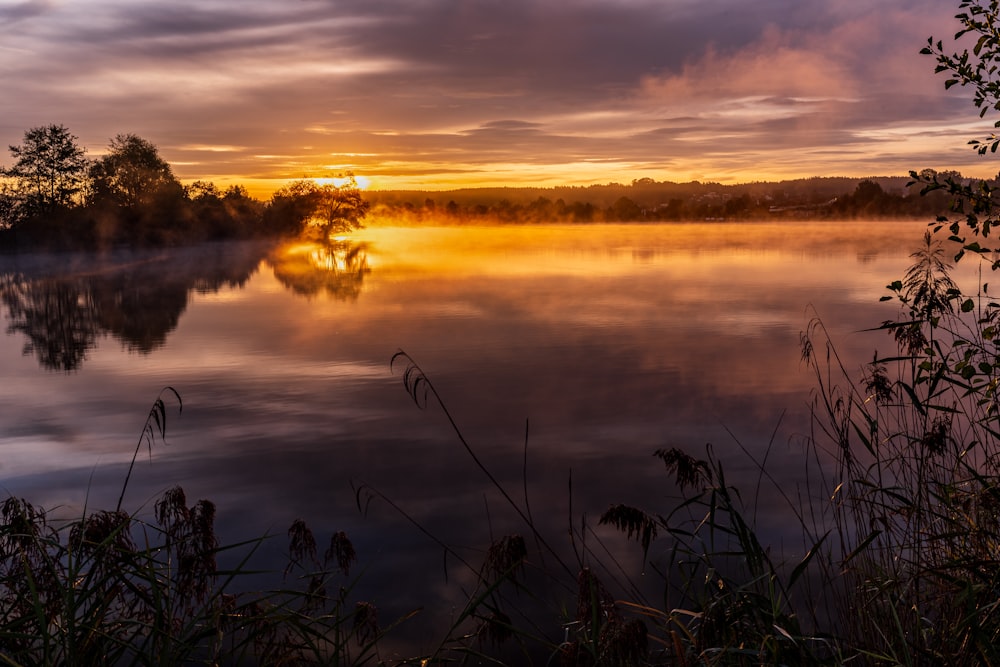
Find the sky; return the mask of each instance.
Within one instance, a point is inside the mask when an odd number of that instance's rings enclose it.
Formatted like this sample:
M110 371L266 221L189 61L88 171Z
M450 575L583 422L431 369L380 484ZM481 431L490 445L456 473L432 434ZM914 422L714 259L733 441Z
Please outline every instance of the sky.
M957 0L386 0L0 0L0 146L19 144L28 128L64 124L93 158L101 155L114 135L132 132L154 143L182 181L209 180L224 187L238 182L263 195L297 178L330 178L352 171L363 185L377 189L445 189L474 186L553 186L654 180L733 183L817 176L891 176L925 168L956 169L969 176L992 177L1000 168L995 158L978 156L966 143L992 131L992 118L980 119L969 89L946 89L932 57L918 54L930 36L950 42L956 30ZM0 166L11 165L10 153L2 152Z

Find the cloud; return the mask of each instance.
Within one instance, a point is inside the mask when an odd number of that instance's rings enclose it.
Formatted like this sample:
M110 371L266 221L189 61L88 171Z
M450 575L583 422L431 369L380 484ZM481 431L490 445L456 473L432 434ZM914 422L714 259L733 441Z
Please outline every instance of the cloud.
M860 0L796 3L785 0L570 0L558 3L536 0L461 2L457 0L300 0L289 2L246 0L235 10L231 0L158 2L95 0L85 3L21 3L0 11L19 18L18 29L5 36L0 72L5 81L5 114L0 120L0 144L16 142L26 128L49 122L65 123L94 152L120 131L135 132L159 145L168 159L188 163L177 171L186 179L244 169L256 175L293 173L330 164L332 153L357 153L350 168L425 174L488 171L491 161L503 161L494 171L547 166L578 177L583 165L610 162L634 169L667 169L685 160L717 157L722 169L735 169L741 150L749 157L744 168L768 164L768 149L854 151L872 142L876 128L941 129L969 114L970 104L954 93L946 96L928 58L917 55L927 36L950 24L952 11L936 0L888 0L876 6ZM831 160L802 169L836 171L851 166ZM232 152L193 151L198 146L234 146ZM793 158L780 154L774 161L791 164ZM285 156L272 160L252 155Z
M680 73L663 77L649 76L643 78L641 86L642 94L666 105L677 104L691 105L745 98L811 98L816 99L852 97L857 94L856 83L842 64L825 54L793 46L779 31L772 29L758 42L738 51L728 54L721 53L713 46L708 47L705 54L697 60L686 64Z
M0 6L0 23L8 27L20 21L44 14L51 10L54 4L52 0L27 0L23 2L15 2L5 6Z

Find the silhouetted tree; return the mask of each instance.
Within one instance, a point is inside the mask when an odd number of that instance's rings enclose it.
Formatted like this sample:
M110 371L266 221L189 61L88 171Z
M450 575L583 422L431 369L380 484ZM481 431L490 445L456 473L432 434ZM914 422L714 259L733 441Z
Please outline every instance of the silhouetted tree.
M120 134L110 141L108 153L95 162L90 170L92 185L90 204L92 212L100 219L114 221L101 231L112 240L142 245L171 245L200 239L200 235L190 231L198 223L187 213L187 200L182 186L174 176L169 164L162 158L154 144L133 134Z
M119 134L109 143L109 152L95 162L91 170L91 175L94 199L98 201L110 201L124 208L135 209L142 205L152 203L163 190L177 191L180 186L173 174L170 165L160 157L158 150L152 143L133 134Z
M878 183L869 179L865 179L857 184L854 194L854 199L859 205L864 206L876 202L884 196L884 190Z
M747 215L752 209L755 204L749 194L745 193L737 197L734 197L725 202L723 209L725 217L739 217Z
M348 175L346 182L339 186L327 184L318 187L315 196L314 222L319 229L320 239L325 241L333 234L351 231L362 227L362 221L370 206L363 198L353 175Z
M364 200L353 176L349 174L345 183L339 186L331 184L320 185L311 180L299 180L275 192L264 218L267 229L283 233L301 234L311 231L323 242L328 241L331 235L361 228L363 219L369 210L369 203Z
M213 182L199 180L184 187L185 195L193 201L206 200L221 200L223 194Z
M642 215L642 210L632 199L623 196L616 200L607 213L608 220L623 221L635 221L641 219Z
M552 222L555 218L555 206L550 198L540 196L529 204L526 210L528 220L535 222Z
M0 184L0 230L5 230L10 228L14 223L18 208L18 203L17 198L12 188L9 183L4 182Z
M22 144L8 146L15 161L14 165L0 173L13 181L7 197L9 205L4 212L8 216L7 225L23 219L50 213L59 208L67 207L74 203L84 184L88 164L84 150L77 145L77 139L64 125L51 125L33 128L25 132Z
M259 234L263 204L250 196L242 186L232 186L224 192L212 183L205 181L197 181L183 188L190 201L190 214L193 219L192 227L196 229L200 237L213 240L247 238Z
M299 180L275 191L264 213L264 226L268 233L281 235L294 236L301 235L312 214L313 204L310 193L315 185L312 181Z

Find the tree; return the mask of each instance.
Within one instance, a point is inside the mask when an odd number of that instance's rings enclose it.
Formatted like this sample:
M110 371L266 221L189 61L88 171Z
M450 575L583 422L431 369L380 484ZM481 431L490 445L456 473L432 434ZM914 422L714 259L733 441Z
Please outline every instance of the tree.
M359 229L363 226L362 221L370 206L363 198L353 175L349 174L342 185L325 184L316 188L313 195L315 202L313 213L313 223L318 227L321 240L328 240L331 235Z
M200 237L211 239L245 238L257 233L260 226L262 204L250 196L245 188L234 184L222 192L213 182L197 181L183 188L189 201L187 205L191 215L196 222L196 233Z
M176 194L181 187L167 162L160 157L158 150L152 143L134 134L119 134L109 143L109 152L95 162L91 170L91 177L93 181L93 199L98 202L110 202L129 209L136 209L142 205L152 203L166 192Z
M617 199L608 211L607 219L615 221L634 221L642 219L642 209L630 198L623 196Z
M213 200L218 201L222 199L222 193L214 183L201 180L199 180L184 187L185 195L193 201L206 200Z
M13 180L13 199L18 218L32 217L52 212L58 208L71 206L82 189L85 179L88 162L83 149L77 145L77 137L71 134L64 125L51 125L33 128L25 132L23 144L8 146L15 161L13 166L0 172L4 176Z
M369 210L370 204L364 200L353 176L349 174L342 185L325 184L321 185L309 179L296 181L274 193L265 218L267 229L293 234L314 233L324 243L333 235L361 228L363 219Z

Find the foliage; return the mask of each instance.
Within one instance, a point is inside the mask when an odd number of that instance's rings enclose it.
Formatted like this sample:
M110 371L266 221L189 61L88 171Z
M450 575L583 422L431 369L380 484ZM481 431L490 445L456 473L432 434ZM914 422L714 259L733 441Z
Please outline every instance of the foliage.
M702 463L678 451L670 456L682 487L702 477L701 489L687 495L679 507L664 516L622 506L611 507L601 519L641 542L645 552L658 531L669 539L668 580L681 579L682 600L694 600L695 606L679 612L675 603L650 612L673 642L678 663L801 664L822 660L892 665L978 665L1000 663L1000 564L995 557L1000 544L1000 328L1000 303L991 295L988 274L1000 268L1000 247L991 240L998 217L991 184L927 170L910 175L925 194L947 194L951 213L932 223L904 276L888 285L884 301L897 301L900 314L875 329L889 334L893 352L874 356L859 380L843 366L820 318L813 319L802 337L803 359L815 375L812 487L803 506L789 499L809 548L800 562L776 567L750 527L734 490L726 489L720 464L711 456ZM996 75L1000 52L1000 2L961 1L958 38L971 32L978 37L972 50L948 56L932 38L923 53L937 55L938 71L951 73L945 87L971 84L980 114L1000 109L1000 80ZM806 631L795 587L814 584L811 626L827 632ZM975 286L967 291L953 276L955 262L979 261ZM859 202L880 196L875 184L861 184L854 196ZM996 136L970 142L982 154L997 151Z
M283 590L254 593L240 589L241 577L251 574L246 562L265 538L220 547L214 531L215 505L206 499L190 505L181 487L169 489L155 504L152 523L120 510L86 512L79 519L57 526L46 513L25 500L11 497L0 504L0 662L12 665L342 664L357 665L378 661L377 645L384 635L374 605L361 601L351 604L349 571L356 558L353 545L343 532L334 533L323 559L318 558L315 538L303 521L296 520L289 531L289 561ZM166 435L163 399L157 397L139 442L150 445ZM218 559L227 557L237 563L234 568L220 569Z
M7 194L9 204L2 211L8 226L31 216L52 213L75 202L83 187L87 163L84 150L77 145L77 139L65 126L52 124L26 130L22 144L8 147L15 161L12 167L0 171L0 175L13 180L13 187Z
M363 220L369 209L369 203L364 200L353 175L349 174L339 186L332 183L320 184L312 180L298 180L275 192L272 196L269 219L274 220L269 224L287 233L314 236L321 244L330 241L332 236L361 228Z
M666 648L672 664L739 665L780 664L825 664L842 658L833 637L817 631L813 596L803 579L814 557L820 553L827 536L807 533L812 545L804 557L792 567L774 561L754 530L755 518L749 515L738 490L726 484L723 464L708 446L708 459L697 459L674 447L655 452L686 496L665 515L626 505L613 505L600 517L600 523L612 525L641 543L645 556L659 533L669 545L665 558L663 607L634 604L628 605L651 622L656 642Z
M969 86L973 89L972 100L981 118L991 111L1000 111L1000 74L997 70L997 65L1000 60L1000 31L997 26L997 18L1000 13L1000 0L962 0L959 4L960 12L954 17L960 22L960 28L955 35L956 41L968 34L976 40L971 54L967 48L960 52L947 53L943 41L930 38L921 53L935 56L937 61L936 73L947 73L946 89L956 85ZM985 139L974 139L969 142L980 154L995 153L1000 145L1000 139L995 134ZM1000 128L1000 119L993 125Z
M401 350L392 357L391 366L402 365L403 386L419 408L439 407L466 454L526 529L527 535L513 534L491 541L479 568L466 560L460 552L430 534L424 526L416 526L440 545L449 559L457 560L472 574L475 585L466 603L434 649L415 660L422 664L442 664L472 660L502 664L558 664L568 666L604 665L618 667L646 664L655 655L649 644L645 615L616 600L604 583L612 576L608 567L587 544L588 526L569 530L573 559L569 558L565 548L541 532L533 517L526 487L520 501L505 487L462 433L431 380L410 356ZM356 489L359 508L364 509L375 499L384 501L416 523L385 495L367 484ZM562 619L562 631L554 635L551 620ZM567 604L567 597L576 601L572 607ZM524 450L527 458L527 431ZM545 593L555 593L555 600Z
M159 154L158 150L151 142L133 134L120 134L111 140L107 153L93 163L90 172L92 187L91 200L97 202L107 202L129 209L151 204L164 191L178 192L181 186L173 174L170 166Z
M949 203L942 192L919 198L919 188L902 176L863 179L853 178L815 178L776 182L761 182L738 184L657 182L647 178L627 184L545 188L477 188L440 192L418 191L383 191L370 193L371 217L399 224L490 224L662 222L689 221L809 220L888 219L916 219L935 214ZM961 175L954 172L942 172L941 177L949 175L961 180Z
M12 167L0 170L0 247L29 247L55 249L91 249L123 244L140 247L181 245L213 240L309 235L324 243L334 235L360 228L369 208L352 174L334 181L340 184L320 184L312 180L299 180L276 192L269 202L258 201L239 185L221 191L211 182L199 181L183 187L153 142L133 134L119 134L110 141L106 154L89 163L66 127L53 125L29 130L22 145L9 147L15 161Z
M259 234L262 229L262 220L266 205L250 196L244 187L237 185L230 186L224 191L219 190L212 182L198 181L183 188L189 203L189 214L194 220L193 226L199 229L201 234L211 240L251 238Z

